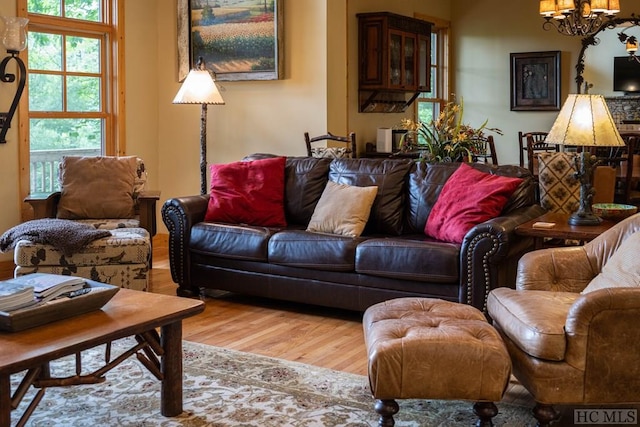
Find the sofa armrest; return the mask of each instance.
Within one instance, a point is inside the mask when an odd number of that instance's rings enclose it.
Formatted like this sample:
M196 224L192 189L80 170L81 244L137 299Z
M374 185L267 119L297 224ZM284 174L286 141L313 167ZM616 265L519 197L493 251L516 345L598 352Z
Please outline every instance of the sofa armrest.
M533 240L515 235L515 228L519 225L541 215L544 211L539 205L531 205L510 212L502 216L491 219L472 228L466 235L463 241L460 253L460 288L459 301L464 301L486 312L486 300L490 290L500 286L511 286L515 281L515 275L517 260L524 253L530 251L533 247Z
M200 290L191 288L190 276L188 267L190 263L189 246L191 230L192 226L204 220L209 198L209 195L199 195L168 199L163 205L161 211L163 221L169 232L169 239L168 243L169 249L170 268L173 281L179 284L178 295L185 296L197 296Z
M46 193L39 193L29 194L24 200L24 202L29 203L33 209L34 213L34 219L55 218L57 211L57 207L61 196L61 192Z
M516 281L516 288L522 290L537 290L563 292L581 292L592 279L598 274L591 263L584 248L585 247L563 247L542 249L527 253L519 260Z
M570 308L565 325L565 331L567 342L566 361L577 368L584 370L587 365L594 374L592 380L599 381L601 387L603 381L623 381L626 375L629 384L636 380L638 370L628 368L637 365L637 356L640 352L640 330L637 326L637 320L640 316L640 288L621 288L602 289L579 296Z

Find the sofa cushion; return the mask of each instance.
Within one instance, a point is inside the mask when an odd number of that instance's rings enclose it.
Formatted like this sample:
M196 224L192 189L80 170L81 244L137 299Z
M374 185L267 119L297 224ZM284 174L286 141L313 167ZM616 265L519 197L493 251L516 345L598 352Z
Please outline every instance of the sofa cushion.
M60 179L62 190L57 212L57 217L62 219L111 218L133 218L135 214L134 187L137 176L137 158L132 156L124 157L87 157L65 156L60 166Z
M289 157L286 162L285 173L285 212L288 224L308 225L316 205L326 185L329 168L331 160L327 158Z
M196 223L191 229L189 249L198 253L212 255L217 257L266 262L268 258L267 251L269 238L278 230L264 227L206 222Z
M576 153L554 152L538 153L539 165L539 173L540 205L548 211L570 214L576 211L579 205L579 199L580 183L575 176L576 170L575 165Z
M281 231L273 235L268 244L268 252L269 262L277 264L295 267L331 271L354 271L355 253L358 244L363 239L333 234L315 233L299 230L291 230L289 231Z
M370 275L425 282L448 283L457 283L459 279L459 263L460 245L435 241L423 235L408 236L385 238L371 238L359 244L356 250L356 272Z
M405 233L423 233L427 219L444 185L449 178L458 168L459 164L450 162L432 163L417 162L410 170L407 181L407 193L405 213ZM530 173L527 169L511 165L502 165L498 166L476 163L470 165L475 169L492 175L522 178L524 182L514 191L502 212L507 213L517 209L529 206L535 203L535 184Z
M380 233L396 235L402 233L405 186L405 179L413 162L409 159L334 159L330 166L329 179L337 183L362 187L377 186L378 190L365 231L367 233Z
M556 292L533 290L516 290L509 288L496 288L490 292L487 301L487 307L488 313L495 323L500 325L504 334L512 340L521 350L534 357L547 360L558 361L564 360L566 349L566 340L564 327L568 313L573 303L581 294L571 292Z
M474 226L497 216L501 213L509 198L518 186L522 183L522 179L492 175L477 170L463 162L445 184L427 220L425 228L425 234L440 240L457 243L461 243L468 231Z
M217 164L211 165L211 180L210 197L205 217L205 221L278 227L286 225L284 209L285 157L276 157L260 160L235 162L227 164Z
M586 287L582 292L583 294L595 291L601 289L616 287L640 287L640 263L637 258L640 253L640 232L636 232L624 240L617 250L606 262L601 271Z
M371 207L377 193L378 187L359 187L336 183L328 181L307 228L307 231L337 234L353 237L357 237L361 235L370 215Z

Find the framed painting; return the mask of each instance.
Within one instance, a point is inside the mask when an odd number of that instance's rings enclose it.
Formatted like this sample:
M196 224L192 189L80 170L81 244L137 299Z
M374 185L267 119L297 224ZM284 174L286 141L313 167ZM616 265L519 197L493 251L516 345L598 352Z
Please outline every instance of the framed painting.
M283 40L282 6L283 0L177 0L178 58L178 77L181 82L200 57L204 59L207 69L215 73L217 80L225 81L242 80L275 80L283 78L282 44Z
M511 111L556 111L560 109L560 67L561 51L549 51L547 52L517 53L510 53L511 71Z

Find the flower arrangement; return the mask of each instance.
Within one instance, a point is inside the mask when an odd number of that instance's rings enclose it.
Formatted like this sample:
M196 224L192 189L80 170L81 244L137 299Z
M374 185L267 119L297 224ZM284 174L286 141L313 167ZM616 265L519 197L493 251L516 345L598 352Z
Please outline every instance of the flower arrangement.
M488 118L478 129L463 123L463 113L464 109L463 100L459 103L452 101L448 102L437 118L429 123L417 122L410 119L403 119L400 126L408 132L401 138L401 148L402 152L413 151L419 151L421 160L429 162L452 161L473 161L474 156L486 152L486 142L485 131L490 131L502 135L501 129L487 127Z

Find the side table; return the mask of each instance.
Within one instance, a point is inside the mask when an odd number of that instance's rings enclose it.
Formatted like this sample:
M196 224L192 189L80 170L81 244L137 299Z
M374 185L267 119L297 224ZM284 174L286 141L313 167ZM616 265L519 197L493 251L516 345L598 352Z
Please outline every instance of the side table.
M515 234L522 236L534 237L534 249L542 249L544 238L564 239L586 241L592 240L616 224L616 222L608 220L603 220L599 225L589 226L577 226L568 224L569 215L560 213L547 213L541 216L520 225L515 228ZM554 223L555 225L549 228L539 228L532 226L538 222Z

